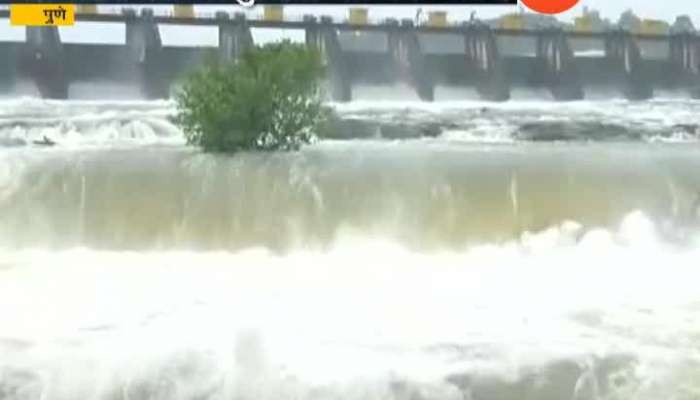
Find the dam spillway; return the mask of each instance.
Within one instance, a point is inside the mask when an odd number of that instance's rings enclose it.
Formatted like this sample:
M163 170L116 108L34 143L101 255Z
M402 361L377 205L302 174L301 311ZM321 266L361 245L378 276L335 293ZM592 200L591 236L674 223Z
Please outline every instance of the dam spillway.
M417 24L412 20L389 19L379 24L336 22L329 17L306 16L299 20L248 19L245 14L218 12L212 16L156 16L151 9L125 9L119 14L76 14L76 26L98 23L119 26L124 32L123 44L64 42L57 27L27 27L24 41L14 41L0 37L0 91L9 92L18 81L31 81L42 97L63 99L71 97L69 88L76 83L102 81L132 84L139 88L140 96L149 99L167 98L181 77L210 57L226 60L234 59L256 43L250 30L260 28L298 31L303 36L306 44L322 52L328 71L329 95L335 102L353 100L353 89L360 85L409 85L421 100L432 101L438 85L474 88L483 100L507 101L515 88L546 89L555 100L579 100L596 87L611 88L628 99L647 99L653 97L655 90L675 89L684 91L692 98L700 98L699 41L694 31L674 31L663 34L639 34L619 28L602 31L573 31L560 28L516 29L495 28L480 21L440 26ZM209 27L218 31L216 46L197 45L173 46L163 42L161 31L163 26ZM8 11L0 11L0 20L10 17Z

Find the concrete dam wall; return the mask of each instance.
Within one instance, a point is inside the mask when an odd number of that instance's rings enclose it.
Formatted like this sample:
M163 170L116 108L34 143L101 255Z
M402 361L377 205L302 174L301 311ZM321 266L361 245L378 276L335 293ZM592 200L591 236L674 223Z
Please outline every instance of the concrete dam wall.
M95 22L124 25L124 44L64 43L56 27L27 27L24 42L0 40L0 91L7 92L20 80L31 81L45 98L68 98L70 85L79 82L107 81L138 86L143 97L152 99L168 97L179 78L211 57L232 61L255 44L250 29L263 28L303 31L306 44L320 51L328 70L329 93L335 101L351 101L356 84L389 85L400 83L409 84L421 99L432 102L436 85L474 87L482 99L497 101L508 100L513 87L546 88L556 100L573 100L585 98L586 91L599 86L614 90L630 99L645 99L653 97L655 89L683 89L693 98L700 98L699 39L693 32L658 35L641 35L622 30L583 33L554 28L519 30L498 29L479 22L443 27L415 26L412 20L389 20L377 25L337 23L326 17L305 16L301 21L247 20L245 15L220 12L209 18L155 16L151 9L143 9L140 14L128 9L121 14L77 15L76 24ZM159 27L165 25L208 26L218 29L218 47L194 46L174 47L163 44ZM0 11L0 18L8 18L7 11Z

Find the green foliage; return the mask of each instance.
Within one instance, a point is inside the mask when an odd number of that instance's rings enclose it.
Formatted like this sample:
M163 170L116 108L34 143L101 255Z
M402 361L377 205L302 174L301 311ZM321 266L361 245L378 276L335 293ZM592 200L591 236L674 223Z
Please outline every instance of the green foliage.
M312 141L325 115L321 99L321 82L323 67L319 54L303 45L287 41L253 48L245 53L237 62L221 63L211 62L188 76L176 98L177 106L176 122L183 130L189 144L200 146L206 151L231 152L246 150L296 150L303 144Z

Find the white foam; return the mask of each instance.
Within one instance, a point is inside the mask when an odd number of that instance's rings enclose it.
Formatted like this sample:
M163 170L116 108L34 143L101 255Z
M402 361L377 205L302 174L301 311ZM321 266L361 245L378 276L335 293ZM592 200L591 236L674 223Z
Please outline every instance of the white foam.
M47 138L57 143L63 148L71 148L89 146L167 143L172 144L184 144L184 138L178 128L168 119L174 113L171 102L163 101L51 101L29 98L22 98L18 100L0 101L0 138L4 140L21 140L30 143Z
M65 393L95 393L99 399L110 388L154 383L167 376L183 391L211 390L218 395L256 393L255 398L272 399L296 393L301 398L313 398L313 387L342 398L395 398L386 393L389 382L403 379L427 385L441 395L429 398L461 398L455 388L443 383L446 375L459 372L492 373L508 378L522 367L563 358L631 354L644 366L637 371L643 383L631 398L642 399L654 390L672 397L679 384L694 385L693 377L678 378L672 366L699 360L700 295L697 289L699 247L677 253L649 237L647 218L636 212L623 221L619 232L596 231L583 234L574 222L523 236L522 242L478 247L462 253L415 254L398 246L368 237L343 237L326 253L299 251L281 258L258 249L233 254L176 252L122 253L77 249L58 253L42 249L1 253L0 259L0 366L49 374L51 386L44 399L67 399ZM229 381L230 386L211 383Z
M417 124L428 123L442 125L442 135L436 140L448 142L508 143L514 141L513 135L521 124L529 122L598 123L618 125L632 133L639 131L647 142L665 144L697 142L699 132L693 132L693 127L700 126L700 102L674 99L662 99L646 102L630 102L625 100L583 101L560 103L537 99L496 103L473 100L462 101L452 100L429 102L393 100L359 100L348 103L329 103L342 117L366 119L375 122ZM19 141L29 143L46 137L68 147L93 146L134 145L161 143L183 145L183 134L171 120L176 112L174 101L81 100L59 101L24 98L0 100L0 144L7 146Z

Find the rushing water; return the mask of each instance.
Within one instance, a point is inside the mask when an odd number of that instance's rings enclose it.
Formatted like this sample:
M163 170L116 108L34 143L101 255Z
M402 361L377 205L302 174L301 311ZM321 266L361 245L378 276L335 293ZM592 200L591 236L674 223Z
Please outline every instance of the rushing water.
M289 154L208 155L187 147L169 119L173 106L167 102L51 102L17 99L0 101L0 311L0 399L99 400L185 399L590 400L695 400L700 398L700 214L700 143L697 139L700 103L683 100L574 102L463 103L358 102L336 107L343 120L335 140L324 140ZM44 137L57 142L53 147L40 145Z

